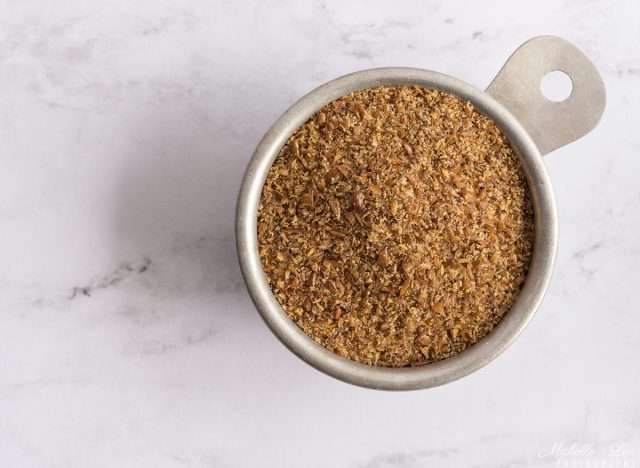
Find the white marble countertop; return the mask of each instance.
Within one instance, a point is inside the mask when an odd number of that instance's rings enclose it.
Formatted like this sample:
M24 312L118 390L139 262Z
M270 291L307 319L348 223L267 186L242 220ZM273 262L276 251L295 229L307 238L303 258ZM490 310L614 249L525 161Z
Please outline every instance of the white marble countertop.
M427 466L558 466L568 460L623 460L640 467L640 273L640 4L634 1L439 2L227 1L114 0L109 2L0 0L0 467L278 467L411 468ZM263 325L244 288L236 261L233 227L235 197L245 165L260 137L279 114L308 90L339 75L365 68L395 65L420 67L445 72L484 89L516 46L538 34L557 34L574 42L597 64L607 86L608 104L602 123L593 133L545 158L555 188L560 220L560 247L554 279L541 309L523 335L496 361L462 380L428 391L388 393L353 387L319 373L289 353ZM626 450L620 459L609 453L612 447Z

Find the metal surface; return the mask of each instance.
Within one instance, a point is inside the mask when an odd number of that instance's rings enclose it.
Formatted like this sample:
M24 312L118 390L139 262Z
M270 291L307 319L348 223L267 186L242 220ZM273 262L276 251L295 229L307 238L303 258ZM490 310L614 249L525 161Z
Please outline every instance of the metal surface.
M449 76L430 71L408 68L384 68L361 71L339 78L319 87L302 98L280 117L260 142L248 166L242 184L237 204L236 227L237 250L243 276L249 292L256 307L269 327L285 346L302 359L319 370L344 381L365 387L390 390L406 390L432 387L456 380L482 367L499 355L517 338L534 314L542 300L551 277L557 249L557 216L551 184L538 147L521 122L502 104L491 95ZM411 368L387 368L364 365L341 357L318 345L293 323L282 309L266 281L258 251L257 226L257 214L262 188L268 172L279 151L291 135L318 110L330 102L348 93L369 87L410 84L447 91L469 101L481 112L493 119L509 139L521 159L532 196L535 214L535 243L533 259L521 294L512 308L494 330L479 342L453 357L428 365ZM556 147L567 142L563 140L554 142ZM508 89L503 82L498 89Z
M527 41L515 51L485 91L504 105L525 127L543 155L569 143L587 134L597 125L604 111L606 98L604 85L596 68L576 46L561 38L550 36L540 36ZM543 77L551 71L561 71L567 74L572 82L573 88L570 96L562 102L555 102L545 98L540 89L540 84Z

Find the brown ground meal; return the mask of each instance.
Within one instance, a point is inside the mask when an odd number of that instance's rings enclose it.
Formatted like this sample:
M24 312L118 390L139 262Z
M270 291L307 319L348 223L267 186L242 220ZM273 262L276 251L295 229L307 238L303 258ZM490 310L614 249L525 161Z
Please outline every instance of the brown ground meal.
M327 349L357 362L393 367L421 365L450 357L486 336L512 306L524 281L533 249L533 211L528 189L518 158L494 122L476 111L471 104L445 92L409 86L385 86L352 93L329 104L296 131L281 150L268 175L259 208L258 233L260 254L267 280L286 313L307 334Z

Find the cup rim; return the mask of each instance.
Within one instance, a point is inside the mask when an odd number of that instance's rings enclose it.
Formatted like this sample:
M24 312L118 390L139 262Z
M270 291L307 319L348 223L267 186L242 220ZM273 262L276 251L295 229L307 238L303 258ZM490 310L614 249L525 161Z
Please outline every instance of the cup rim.
M525 328L541 303L551 278L557 252L558 234L556 205L550 179L537 146L520 122L501 104L488 94L458 79L437 72L414 68L392 67L363 70L340 77L321 85L298 100L270 128L259 143L248 165L242 181L236 208L236 246L243 279L254 304L269 328L290 351L315 368L342 381L363 387L388 390L412 390L434 387L459 379L485 366L509 347ZM267 283L258 251L257 222L258 207L264 183L273 162L290 136L320 109L334 100L351 92L384 85L414 85L445 91L471 102L478 111L492 119L507 137L520 159L530 189L534 212L535 237L532 259L523 287L515 303L491 332L476 343L454 356L424 366L394 368L366 365L341 357L318 344L301 330L285 313Z

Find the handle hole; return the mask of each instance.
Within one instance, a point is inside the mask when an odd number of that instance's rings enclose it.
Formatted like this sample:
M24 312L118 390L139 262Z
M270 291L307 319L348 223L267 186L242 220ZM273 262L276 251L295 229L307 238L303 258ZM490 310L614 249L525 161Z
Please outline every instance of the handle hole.
M553 71L546 74L541 81L540 86L542 94L548 99L555 102L561 102L569 98L573 89L572 79L565 73L561 71Z

